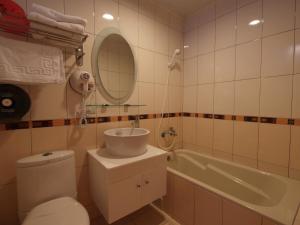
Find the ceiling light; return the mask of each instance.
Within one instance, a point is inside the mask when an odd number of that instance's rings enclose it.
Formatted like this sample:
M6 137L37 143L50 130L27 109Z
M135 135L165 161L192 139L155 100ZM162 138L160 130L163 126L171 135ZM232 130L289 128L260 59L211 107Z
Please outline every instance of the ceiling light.
M189 48L191 46L187 45L184 45L184 48Z
M104 13L102 16L103 19L108 20L114 20L114 19L113 15L112 15L108 13Z
M261 20L255 19L257 20L253 20L249 22L250 27L251 26L255 26L261 23Z

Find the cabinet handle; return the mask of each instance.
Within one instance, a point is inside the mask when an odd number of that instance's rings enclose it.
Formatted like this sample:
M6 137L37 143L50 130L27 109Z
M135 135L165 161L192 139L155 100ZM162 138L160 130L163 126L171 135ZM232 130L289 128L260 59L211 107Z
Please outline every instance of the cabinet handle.
M137 184L137 188L141 188L141 185Z
M145 182L145 184L149 184L150 183L147 179Z

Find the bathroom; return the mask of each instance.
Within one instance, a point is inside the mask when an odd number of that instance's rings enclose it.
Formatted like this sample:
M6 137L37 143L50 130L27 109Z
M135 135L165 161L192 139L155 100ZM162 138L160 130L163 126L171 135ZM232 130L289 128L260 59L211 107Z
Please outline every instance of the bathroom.
M23 93L18 101L27 102L27 110L22 106L22 117L8 120L3 116L7 111L0 111L0 157L0 225L13 225L24 224L19 215L19 198L17 162L28 157L65 150L74 151L77 200L88 214L89 224L156 225L160 224L203 225L300 225L300 212L297 217L300 199L300 170L300 0L71 0L0 0L0 50L14 48L14 42L58 49L63 59L61 70L64 74L61 82L43 83L6 81L4 72L0 68L0 92L1 104L7 104L3 99L4 88L11 87ZM161 151L164 158L163 166L155 168L151 163L143 166L155 169L161 168L165 173L158 184L163 190L151 205L146 203L116 220L109 220L97 202L97 195L91 186L98 185L92 181L99 171L93 170L91 149L102 149L108 145L105 131L112 129L130 128L130 132L138 127L147 131L147 144L156 151ZM54 46L40 39L41 32L31 38L25 32L33 32L38 26L25 31L18 27L5 28L5 8L11 8L12 2L18 5L29 19L34 5L47 7L61 14L84 18L83 46L75 53L66 48ZM108 34L118 34L127 45L132 59L134 75L130 78L129 87L122 100L109 96L104 84L104 73L100 73L98 52ZM81 73L91 75L89 83L79 83L76 76ZM236 190L232 183L223 181L220 174L240 185ZM265 201L261 204L256 202L258 194ZM7 55L0 53L0 66ZM222 184L212 181L213 176ZM250 191L257 193L252 197Z

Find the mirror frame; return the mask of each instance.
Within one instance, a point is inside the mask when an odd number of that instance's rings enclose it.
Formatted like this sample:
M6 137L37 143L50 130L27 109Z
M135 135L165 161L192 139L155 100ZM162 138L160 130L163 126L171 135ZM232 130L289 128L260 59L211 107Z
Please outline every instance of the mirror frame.
M121 33L119 29L118 28L110 27L111 28L106 28L104 29L96 35L94 40L91 57L91 61L92 71L94 75L96 78L96 84L97 88L102 96L109 102L113 104L122 104L126 102L131 96L135 89L136 84L137 80L137 69L136 58L133 46L126 39ZM121 36L127 43L132 53L134 64L134 75L132 88L128 93L127 95L121 98L116 98L110 95L110 94L105 88L102 82L100 73L99 68L98 58L102 43L110 34L116 34Z

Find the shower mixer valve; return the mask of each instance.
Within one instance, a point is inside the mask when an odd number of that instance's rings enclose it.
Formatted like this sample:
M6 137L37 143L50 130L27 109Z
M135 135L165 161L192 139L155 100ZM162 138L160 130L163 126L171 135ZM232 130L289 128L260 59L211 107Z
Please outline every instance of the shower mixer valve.
M161 137L164 138L168 135L171 136L175 136L173 137L177 136L177 134L176 130L172 127L171 126L168 130L161 132Z

